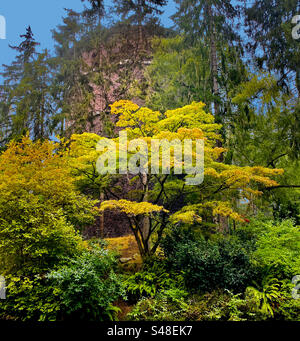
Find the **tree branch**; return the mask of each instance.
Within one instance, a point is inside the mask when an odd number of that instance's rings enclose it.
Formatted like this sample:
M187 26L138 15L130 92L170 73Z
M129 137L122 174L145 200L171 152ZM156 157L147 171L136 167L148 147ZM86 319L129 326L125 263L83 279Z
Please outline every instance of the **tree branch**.
M270 190L282 188L300 188L300 185L281 185L277 186L269 187L264 188L264 190Z

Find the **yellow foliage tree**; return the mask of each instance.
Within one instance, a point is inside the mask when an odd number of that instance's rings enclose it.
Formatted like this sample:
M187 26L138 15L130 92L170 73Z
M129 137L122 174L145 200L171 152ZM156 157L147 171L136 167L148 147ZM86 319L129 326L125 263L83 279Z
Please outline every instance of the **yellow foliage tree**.
M217 141L221 140L219 133L221 125L215 123L213 116L205 111L205 104L201 102L191 104L175 110L169 110L163 113L139 106L130 101L122 100L111 105L111 114L117 116L117 126L127 132L128 142L137 139L144 142L147 147L148 157L144 163L140 173L131 180L132 186L135 182L137 190L132 191L119 200L106 201L101 204L101 210L119 210L127 215L141 252L143 258L155 253L165 228L169 224L183 223L188 224L200 224L204 221L211 221L216 214L239 221L245 220L234 207L234 201L260 195L262 188L276 186L277 182L273 178L283 173L282 169L272 169L261 167L241 167L225 164L218 161L220 154L227 151L223 148L217 147ZM187 139L192 141L191 157L197 158L196 141L200 139L204 140L204 181L198 184L190 185L186 181L192 174L187 174L185 160L177 156L174 146L170 145L170 174L157 174L151 173L151 153L152 141L157 139L171 142L175 140L182 142L182 147ZM123 147L119 138L115 138L114 142L119 149ZM177 166L182 166L183 174L178 174L175 170ZM161 157L158 164L161 171L164 165ZM131 150L128 154L128 160L136 152ZM96 137L91 135L91 140ZM96 149L95 145L91 148Z
M69 257L83 248L83 244L78 230L85 225L92 224L97 213L95 207L96 201L89 199L80 193L76 188L69 164L69 159L63 150L65 149L63 144L47 141L32 142L26 135L21 141L9 143L6 150L0 155L0 268L3 273L10 273L17 272L24 273L44 271L59 261L60 257Z

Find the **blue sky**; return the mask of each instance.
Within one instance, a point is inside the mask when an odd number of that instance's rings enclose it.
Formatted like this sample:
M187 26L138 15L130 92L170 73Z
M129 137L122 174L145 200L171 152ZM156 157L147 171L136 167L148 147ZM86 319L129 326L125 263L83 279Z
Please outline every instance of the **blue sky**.
M61 23L64 15L64 8L71 8L77 11L81 10L84 6L81 0L25 0L0 0L0 15L4 16L6 20L6 40L0 40L0 67L3 64L10 64L14 58L15 55L8 45L18 45L20 41L19 35L24 33L27 26L31 25L34 34L37 41L41 43L41 48L43 49L47 48L51 51L53 47L53 43L51 30ZM169 3L162 18L163 23L169 27L172 23L169 17L175 10L175 6L172 0L169 0ZM108 5L112 3L111 1L107 1Z

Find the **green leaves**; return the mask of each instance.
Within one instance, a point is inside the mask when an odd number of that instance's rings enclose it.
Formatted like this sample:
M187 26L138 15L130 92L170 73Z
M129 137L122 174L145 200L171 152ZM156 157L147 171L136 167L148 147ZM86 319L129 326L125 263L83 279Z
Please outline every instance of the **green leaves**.
M248 287L246 290L246 296L253 297L256 302L258 310L264 314L269 316L274 317L275 306L280 300L282 294L280 290L281 288L281 282L277 278L273 278L269 276L263 279L262 288L261 290L257 288L253 287Z
M67 318L79 319L96 321L103 320L115 320L117 314L120 310L112 304L120 297L125 298L125 294L124 287L119 276L115 274L114 270L116 267L116 260L114 256L106 250L94 246L92 249L83 253L79 256L69 260L67 264L49 273L47 276L51 284L60 289L61 293L61 309Z
M60 304L60 299L61 291L46 282L45 278L41 278L40 276L28 277L7 276L7 299L0 301L0 315L1 319L11 319L21 321L55 321L59 318L61 309Z
M141 271L129 276L124 283L127 291L129 295L129 299L136 301L144 297L155 297L161 293L166 292L166 295L174 296L176 289L184 291L184 279L181 273L172 271L169 270L167 263L160 259L154 259L148 259L148 262L145 262L143 269Z
M0 265L5 273L14 273L23 274L43 272L60 262L62 257L75 255L82 247L82 240L77 231L82 227L93 222L96 211L94 208L95 202L82 195L76 190L73 178L70 171L67 160L61 152L58 144L47 141L34 143L26 136L21 142L11 142L5 152L0 155Z

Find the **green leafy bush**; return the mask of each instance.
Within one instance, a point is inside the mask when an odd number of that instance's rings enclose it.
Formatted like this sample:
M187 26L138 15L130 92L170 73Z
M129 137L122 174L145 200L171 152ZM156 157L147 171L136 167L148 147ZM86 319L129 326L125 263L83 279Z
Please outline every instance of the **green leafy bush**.
M31 320L34 321L54 321L59 319L61 307L60 295L61 295L59 288L54 287L44 278L35 275L33 278L25 277L6 276L7 288L6 290L7 296L5 300L0 300L0 319L18 320L25 321Z
M281 291L281 298L280 303L274 313L274 317L279 320L292 321L300 321L300 299L296 299L292 298L291 294L292 290L295 286L295 284L292 284L290 280L283 280L282 283L280 293Z
M185 302L188 293L183 290L172 288L174 289L165 290L158 293L155 297L149 298L142 298L136 305L131 312L127 316L129 320L142 321L174 321L181 320L188 308L188 306Z
M245 297L241 294L234 294L229 291L216 290L200 296L198 295L189 296L187 292L177 289L162 292L154 298L144 298L139 301L128 316L129 320L158 321L252 321L263 320L268 317L256 309L256 303L251 297Z
M142 271L136 273L126 278L125 283L124 283L130 300L135 302L142 297L153 297L157 295L160 291L164 291L170 289L177 288L184 289L184 279L181 273L172 271L168 271L171 269L167 269L167 264L162 260L151 260L145 263L143 267Z
M12 274L16 276L26 276L31 278L33 274L44 273L59 263L62 257L73 257L81 249L82 239L75 231L80 229L83 225L91 224L94 220L96 212L95 206L96 202L80 194L75 185L76 178L72 176L67 153L64 149L64 143L57 143L47 140L33 142L27 135L18 141L11 141L4 152L0 154L0 264L1 274L5 275Z
M300 301L292 298L291 293L293 285L291 281L294 276L300 273L300 231L299 227L295 226L291 220L279 221L274 221L264 218L259 217L256 219L252 219L250 223L241 227L237 231L238 236L252 241L254 246L251 256L252 262L258 270L259 275L257 281L253 281L252 285L247 289L246 294L253 297L256 303L257 310L262 312L270 318L288 320L300 320Z
M273 278L270 276L268 276L263 279L261 286L256 285L256 287L251 286L246 289L246 294L248 297L252 297L256 304L256 309L264 314L274 318L274 313L280 302L281 298L281 282L277 278Z
M7 276L7 299L0 302L0 318L26 321L28 320L32 321L79 320L114 320L119 309L112 304L120 297L125 298L125 291L120 278L115 272L116 260L114 255L103 249L93 247L92 250L84 252L72 259L69 259L67 264L61 266L57 269L52 271L45 276L19 277Z
M245 294L246 300L251 300L254 304L251 310L267 319L298 321L300 320L300 300L294 299L292 296L292 289L294 286L290 280L279 280L270 275L263 278L262 282L259 284L255 283L255 286L247 287Z
M82 249L82 239L75 231L73 226L67 222L61 210L57 209L51 208L45 203L41 202L37 196L29 195L6 203L5 207L0 207L0 262L1 274L5 275L10 274L15 274L16 276L42 273L47 271L55 265L58 264L63 257L72 257Z
M249 230L252 228L256 233L256 249L253 254L253 260L260 268L272 269L272 275L282 279L287 278L291 280L293 276L298 275L300 271L300 231L299 227L294 226L292 221L287 220L280 222L267 221L269 222L254 221L245 228Z
M61 293L61 308L63 315L67 319L94 320L111 320L115 319L116 313L120 310L112 304L120 297L126 298L125 291L121 279L115 272L116 264L116 260L115 256L106 250L98 248L93 248L93 250L84 253L78 257L71 260L70 264L61 267L49 273L47 277L51 284L58 288Z
M256 300L252 297L241 293L235 294L230 291L225 289L226 290L215 290L209 293L206 293L200 296L196 295L192 296L187 302L189 307L182 318L188 321L192 320L193 321L259 321L268 319L269 315L258 309Z
M250 257L239 240L235 239L228 239L206 240L202 238L196 239L192 233L176 228L171 234L166 237L162 244L166 256L171 267L176 270L183 272L186 284L189 288L202 291L210 291L216 288L224 288L232 290L236 292L242 292L250 282L251 278L256 274L250 261Z

